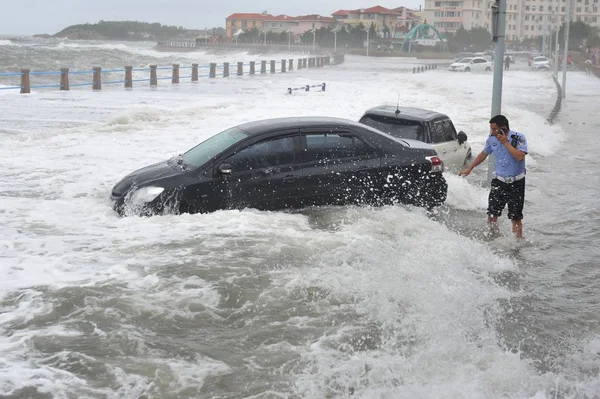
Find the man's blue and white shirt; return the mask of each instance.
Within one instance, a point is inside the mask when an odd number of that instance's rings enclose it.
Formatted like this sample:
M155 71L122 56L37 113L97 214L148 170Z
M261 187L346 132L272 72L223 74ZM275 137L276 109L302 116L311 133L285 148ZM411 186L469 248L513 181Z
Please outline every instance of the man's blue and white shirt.
M526 170L525 160L521 161L516 160L509 151L495 136L491 135L486 141L483 151L489 155L493 153L495 156L495 165L496 175L504 178L517 176L525 172ZM508 136L509 143L514 143L516 144L515 148L528 154L526 137L523 134L510 130Z

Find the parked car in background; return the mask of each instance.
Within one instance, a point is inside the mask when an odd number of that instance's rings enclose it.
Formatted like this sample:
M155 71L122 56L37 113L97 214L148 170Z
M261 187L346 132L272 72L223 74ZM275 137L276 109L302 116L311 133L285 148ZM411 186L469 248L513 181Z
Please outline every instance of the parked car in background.
M550 69L550 62L547 57L543 56L536 56L538 57L534 57L532 62L531 67L536 70L546 70Z
M449 70L451 71L468 72L491 71L493 68L493 63L489 60L483 57L473 57L471 58L464 58L450 65Z
M170 212L181 213L211 212L222 209L254 208L264 210L275 210L316 205L369 204L373 205L401 202L431 208L441 205L446 200L447 184L443 175L443 163L431 146L420 141L400 138L349 120L321 117L300 117L264 120L233 127L213 136L179 156L146 167L129 174L114 186L111 193L114 209L121 215L135 214L148 215Z
M448 169L455 171L462 169L465 163L471 156L471 147L467 135L463 131L457 132L452 121L447 115L433 111L419 108L387 106L379 106L366 111L359 122L387 133L398 138L416 140L431 144Z

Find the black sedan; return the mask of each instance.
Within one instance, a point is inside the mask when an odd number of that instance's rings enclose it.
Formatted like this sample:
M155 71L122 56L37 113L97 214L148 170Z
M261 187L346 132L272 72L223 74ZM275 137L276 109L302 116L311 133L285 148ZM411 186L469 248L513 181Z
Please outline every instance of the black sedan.
M131 173L114 186L111 195L115 210L121 215L145 215L165 213L202 213L225 209L254 208L264 210L274 210L320 205L368 204L377 205L401 202L431 208L441 205L446 200L447 184L442 174L444 165L430 145L414 140L400 139L383 132L349 120L323 117L295 117L257 121L230 128L213 136L181 155L146 167Z

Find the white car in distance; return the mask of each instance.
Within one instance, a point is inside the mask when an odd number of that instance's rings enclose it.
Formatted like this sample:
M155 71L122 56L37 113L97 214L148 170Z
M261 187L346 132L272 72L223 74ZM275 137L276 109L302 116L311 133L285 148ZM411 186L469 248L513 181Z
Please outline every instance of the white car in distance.
M449 70L451 71L468 72L491 71L493 68L493 63L487 59L483 57L471 57L469 58L464 58L450 65Z
M531 67L536 70L545 70L550 69L550 63L547 57L543 56L538 56L533 58L533 61Z

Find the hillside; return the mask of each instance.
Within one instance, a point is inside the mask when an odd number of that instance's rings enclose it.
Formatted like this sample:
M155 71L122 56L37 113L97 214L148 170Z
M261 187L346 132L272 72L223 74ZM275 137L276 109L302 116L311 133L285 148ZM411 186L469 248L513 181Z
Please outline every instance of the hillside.
M204 31L190 29L186 29L182 27L162 25L159 23L152 23L133 21L100 21L94 24L89 23L70 26L55 34L53 37L62 38L88 40L192 40L201 35L204 35Z

